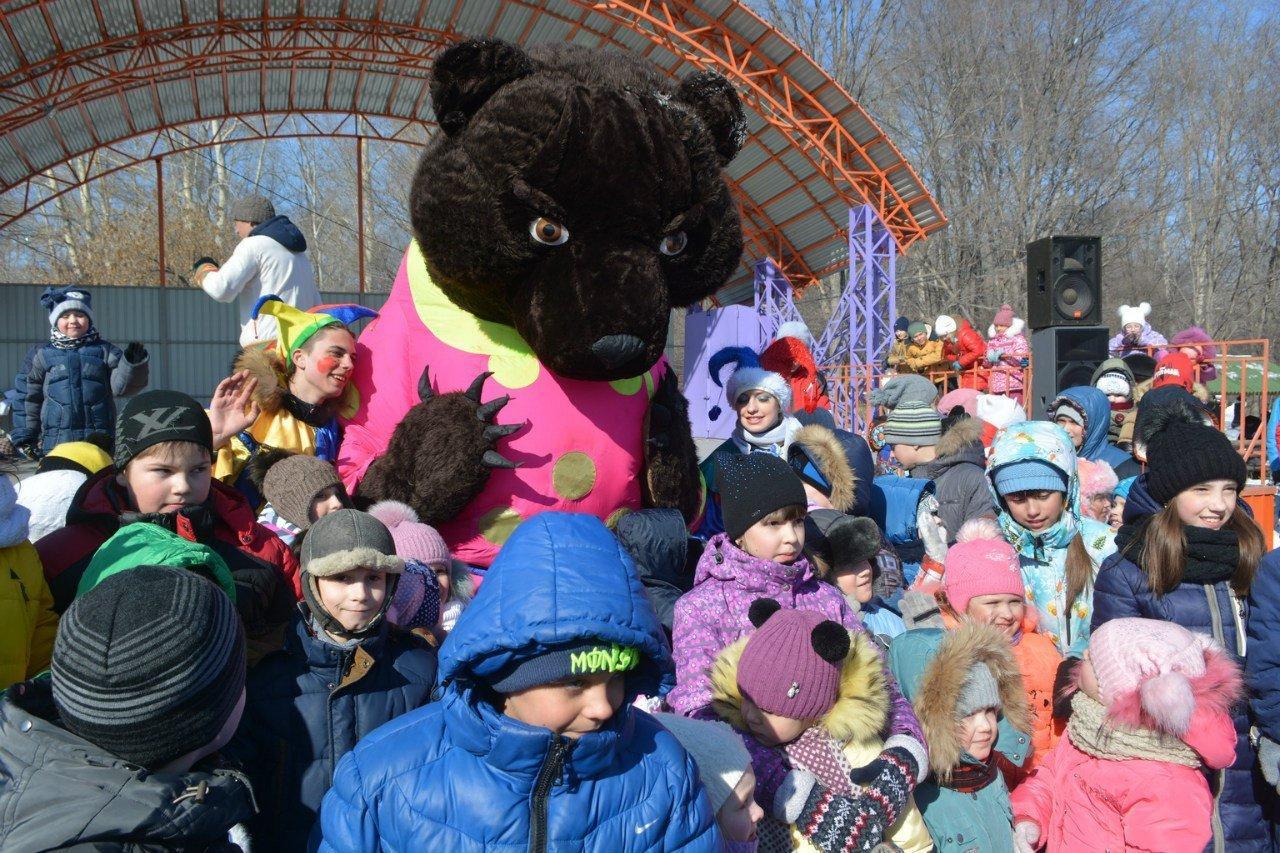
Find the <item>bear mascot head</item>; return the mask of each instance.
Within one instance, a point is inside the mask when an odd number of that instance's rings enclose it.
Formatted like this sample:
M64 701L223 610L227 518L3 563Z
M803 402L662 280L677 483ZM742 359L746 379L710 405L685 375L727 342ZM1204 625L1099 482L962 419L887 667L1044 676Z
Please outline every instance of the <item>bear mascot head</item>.
M676 82L639 57L560 44L529 49L488 40L462 42L441 53L429 89L440 129L419 163L409 199L414 239L381 317L361 335L355 382L363 401L347 426L338 467L359 500L401 499L438 527L458 556L484 566L515 523L539 510L558 509L609 515L651 504L697 514L700 490L684 402L662 355L672 308L697 302L722 287L739 263L743 243L737 209L721 172L746 137L742 106L733 87L721 76L705 71Z

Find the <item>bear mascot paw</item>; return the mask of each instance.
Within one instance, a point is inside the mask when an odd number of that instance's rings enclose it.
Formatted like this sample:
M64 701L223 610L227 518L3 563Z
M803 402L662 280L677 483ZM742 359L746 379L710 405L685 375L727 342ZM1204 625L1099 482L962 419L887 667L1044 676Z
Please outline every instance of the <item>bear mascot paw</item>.
M704 499L685 401L663 355L671 309L696 303L722 287L739 263L743 242L737 210L721 172L745 140L745 121L738 95L724 77L705 71L674 82L645 60L622 53L555 44L526 51L502 41L463 41L442 53L433 69L429 95L441 130L421 158L409 195L414 238L380 316L359 337L354 383L362 399L345 429L338 470L359 505L389 498L407 503L442 532L455 557L485 567L521 519L551 509L590 513L607 520L642 506L676 508L693 524Z

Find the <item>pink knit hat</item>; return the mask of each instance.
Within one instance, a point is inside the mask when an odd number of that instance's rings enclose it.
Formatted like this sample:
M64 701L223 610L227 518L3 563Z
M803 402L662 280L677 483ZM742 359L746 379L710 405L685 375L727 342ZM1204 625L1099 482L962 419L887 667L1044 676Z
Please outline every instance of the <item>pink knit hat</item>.
M1197 707L1205 703L1224 710L1240 694L1240 677L1238 669L1207 636L1190 631L1175 623L1141 618L1120 618L1106 622L1092 632L1088 653L1099 688L1101 701L1113 719L1127 724L1160 730L1180 737L1186 734Z
M979 393L976 389L960 388L943 395L936 405L939 413L945 416L949 414L954 406L961 406L968 415L977 417L977 401Z
M1081 458L1077 462L1077 474L1079 482L1079 491L1081 496L1087 498L1095 495L1113 493L1118 484L1118 478L1110 465L1101 461L1091 461Z
M849 651L850 641L848 631L839 623L825 619L822 614L804 610L782 609L777 601L768 598L754 600L749 609L749 618L757 628L744 647L737 670L737 684L741 694L764 711L791 719L814 720L821 718L835 705L843 662Z
M1017 553L1001 536L994 521L978 519L966 523L960 530L955 544L947 551L944 562L943 589L952 608L958 614L965 613L970 600L976 596L1002 594L1024 596L1025 589Z
M444 540L434 528L419 521L419 517L411 507L398 501L387 500L376 503L367 511L385 525L389 530L395 543L397 556L418 561L431 566L441 563L449 564L450 554Z
M993 319L992 326L1012 326L1014 319L1014 315L1012 307L1008 304L1002 304L1000 308L996 313Z

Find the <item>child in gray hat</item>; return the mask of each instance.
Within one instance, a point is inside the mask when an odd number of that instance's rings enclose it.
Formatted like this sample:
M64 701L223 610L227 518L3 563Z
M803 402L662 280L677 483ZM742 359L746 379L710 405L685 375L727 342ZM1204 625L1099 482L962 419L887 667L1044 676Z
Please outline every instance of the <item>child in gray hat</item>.
M283 650L267 657L249 673L245 718L230 749L243 761L257 794L260 815L249 824L253 840L261 849L303 851L339 758L376 727L429 701L436 671L436 651L424 638L399 631L385 617L404 567L388 528L369 514L345 507L323 515L309 528L301 548L303 598Z

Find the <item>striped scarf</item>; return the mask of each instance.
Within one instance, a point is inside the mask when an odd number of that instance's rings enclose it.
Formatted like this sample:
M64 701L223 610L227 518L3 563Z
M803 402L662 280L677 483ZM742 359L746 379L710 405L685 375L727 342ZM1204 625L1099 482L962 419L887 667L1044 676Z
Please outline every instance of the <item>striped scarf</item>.
M95 326L91 325L86 333L76 338L72 338L60 332L55 328L51 329L50 338L51 343L55 348L63 350L73 350L100 340L100 336Z

